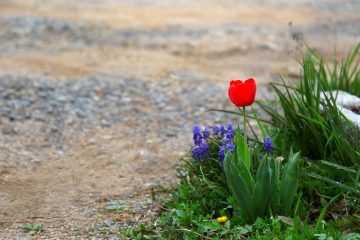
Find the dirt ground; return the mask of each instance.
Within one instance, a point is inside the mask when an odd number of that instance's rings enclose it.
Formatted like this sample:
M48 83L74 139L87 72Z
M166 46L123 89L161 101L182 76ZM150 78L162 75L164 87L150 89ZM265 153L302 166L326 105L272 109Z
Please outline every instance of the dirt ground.
M226 98L226 87L230 79L252 76L258 80L260 99L268 94L267 82L278 79L279 74L291 77L298 76L299 39L304 40L330 60L336 48L338 58L343 56L360 40L360 3L356 1L291 1L184 0L180 1L156 0L80 0L76 1L60 0L0 0L0 128L0 239L108 239L96 231L95 225L108 217L98 209L109 201L125 201L136 212L141 212L153 186L160 184L169 185L174 182L173 167L191 145L191 126L196 123L206 125L219 124L234 120L225 115L207 113L206 109L215 107L232 109ZM45 232L32 236L18 228L25 223L43 223ZM124 224L137 219L123 219Z

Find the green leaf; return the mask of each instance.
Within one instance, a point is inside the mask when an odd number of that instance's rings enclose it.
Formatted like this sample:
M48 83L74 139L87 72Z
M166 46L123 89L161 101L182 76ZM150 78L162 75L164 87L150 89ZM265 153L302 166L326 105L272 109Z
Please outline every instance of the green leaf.
M322 225L324 217L325 217L325 214L327 210L331 203L335 201L341 194L338 194L327 203L326 204L323 208L316 222L316 229L321 230Z
M242 162L246 167L249 171L250 168L251 160L250 152L247 144L245 139L241 132L239 126L236 132L235 139L236 148L237 158L238 163Z
M294 153L296 154L291 153L283 175L281 180L280 187L280 199L283 210L285 216L288 216L290 213L291 206L293 202L295 194L296 194L299 184L298 170L298 166L297 166L300 156L300 152Z
M262 217L264 214L266 209L270 208L269 207L270 202L271 198L271 193L274 189L276 184L272 182L273 170L271 169L268 157L265 157L265 158L261 163L257 171L255 189L254 188L253 198L256 209L257 214L256 212L257 217Z
M256 218L255 212L255 208L252 197L253 184L253 180L250 174L244 164L241 161L238 168L234 163L234 159L230 152L228 152L225 157L224 162L224 169L229 188L245 218L249 221L254 221ZM250 184L248 183L250 180Z
M294 220L291 218L283 216L279 216L277 217L281 220L280 221L290 226L293 226L294 224Z
M326 166L328 166L338 170L342 170L347 172L349 173L353 173L353 174L357 172L353 169L348 167L346 167L342 165L327 161L323 160L320 160L320 163Z
M277 160L271 159L270 164L271 168L273 171L272 177L271 181L273 182L271 192L271 204L273 209L278 212L280 208L280 197L279 193L280 177L280 162Z
M339 182L333 180L324 176L319 175L315 173L304 173L304 175L315 178L315 179L319 179L326 182L338 187L339 187L347 191L351 192L355 194L360 195L360 190L349 186Z
M184 211L180 210L176 210L176 213L179 217L183 218L184 216Z
M250 192L253 193L255 182L249 170L242 161L238 161L238 158L236 152L235 150L232 156L232 163L234 166L234 167L238 173L244 180ZM238 147L236 145L235 149ZM230 153L229 153L230 155L232 154Z

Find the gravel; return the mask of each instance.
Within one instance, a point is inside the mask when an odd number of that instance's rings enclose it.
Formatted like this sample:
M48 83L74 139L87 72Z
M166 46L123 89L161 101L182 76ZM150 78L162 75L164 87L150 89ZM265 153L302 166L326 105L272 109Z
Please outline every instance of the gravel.
M177 72L173 74L173 79L169 80L164 79L130 78L122 78L107 76L95 76L78 79L58 80L47 77L31 77L27 75L0 75L0 120L3 124L2 129L3 137L1 141L3 145L13 149L25 149L34 153L26 157L27 160L35 158L40 161L49 156L41 156L41 148L51 148L59 155L71 146L71 140L76 139L80 135L96 129L109 128L116 124L126 126L126 132L134 137L142 137L152 132L164 141L168 139L190 134L192 125L196 123L208 124L223 123L232 120L220 113L208 113L207 109L213 108L224 109L229 104L225 94L217 94L221 92L226 92L225 85L210 84L193 74Z

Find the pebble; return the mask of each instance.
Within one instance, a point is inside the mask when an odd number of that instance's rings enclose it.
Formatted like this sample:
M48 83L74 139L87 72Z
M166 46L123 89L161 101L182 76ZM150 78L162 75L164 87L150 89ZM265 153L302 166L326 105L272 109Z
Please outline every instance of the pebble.
M132 207L132 211L135 213L139 212L143 210L143 207L140 205L134 205L136 206Z
M110 237L109 240L120 240L120 238L118 237Z
M18 130L14 127L10 126L4 126L2 129L2 133L6 135L13 135L17 134Z

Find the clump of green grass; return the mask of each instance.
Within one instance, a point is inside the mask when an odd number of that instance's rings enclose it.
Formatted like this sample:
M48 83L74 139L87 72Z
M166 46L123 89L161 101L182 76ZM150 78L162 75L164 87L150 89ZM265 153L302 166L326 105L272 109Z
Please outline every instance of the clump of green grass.
M273 88L277 94L283 114L271 105L267 103L257 102L272 118L272 125L276 129L278 136L278 144L284 153L293 147L296 150L301 150L303 155L315 160L324 160L350 167L359 164L359 157L356 152L360 152L360 137L359 130L350 122L346 119L336 106L334 95L322 99L321 94L326 88L322 82L316 77L316 68L312 58L306 57L303 62L303 76L300 82L299 86L290 85L283 81L283 84L272 83Z
M43 224L34 224L26 223L28 224L24 224L19 227L21 229L22 229L27 232L31 235L35 235L36 234L44 231L44 227Z
M280 216L276 216L265 219L259 218L252 224L246 224L235 214L229 214L228 209L221 210L219 215L229 215L229 220L224 223L220 223L215 220L213 214L204 211L204 202L200 199L177 198L165 204L166 210L162 213L160 218L152 224L148 225L141 224L137 227L128 229L120 234L126 239L132 239L136 240L147 239L159 239L163 240L168 239L170 240L181 239L257 239L255 240L266 239L270 240L278 239L357 239L360 235L350 231L349 233L344 234L335 221L324 221L323 218L318 218L319 225L313 224L308 217L303 220L299 217L299 213L307 208L300 204L300 197L296 207L294 218L287 218ZM193 191L187 183L180 184L174 191L185 193L185 196L192 195ZM218 200L220 205L221 200Z
M331 67L323 61L320 55L310 48L309 49L309 55L312 59L311 64L315 67L313 71L317 78L321 83L325 91L336 90L342 90L357 96L360 97L360 69L358 68L360 63L359 53L360 51L360 43L358 43L354 49L348 55L340 64L335 61Z
M298 84L287 83L283 80L281 84L277 83L271 83L278 98L276 103L270 103L258 102L261 108L269 114L272 120L271 124L275 137L276 145L284 152L290 149L300 150L306 160L302 170L303 176L301 187L303 194L303 200L309 203L308 209L313 209L314 215L321 213L315 210L320 207L323 202L328 202L336 196L337 200L327 212L327 219L342 215L346 216L350 215L359 216L359 206L360 186L359 182L360 172L360 130L349 121L339 110L336 105L336 93L328 94L322 98L322 92L326 91L341 90L347 91L358 96L360 95L360 76L359 61L356 62L360 48L360 42L355 49L348 56L340 67L335 62L332 69L325 63L323 59L310 49L309 53L304 56L302 63L302 74ZM356 224L355 218L352 225Z
M335 103L336 94L329 94L321 99L322 91L339 90L344 90L359 96L360 92L360 77L359 62L355 62L360 49L360 42L355 49L349 55L340 67L335 63L331 71L327 64L312 51L303 58L302 65L303 69L299 84L293 85L283 80L283 84L271 83L279 99L275 106L281 106L281 111L277 110L273 103L258 102L261 108L271 116L273 128L277 137L277 146L281 147L281 151L285 152L290 149L301 150L303 156L312 161L307 161L307 171L306 175L325 182L331 186L320 189L321 193L335 196L340 190L359 197L360 193L359 177L360 169L360 130L355 126L340 112Z

